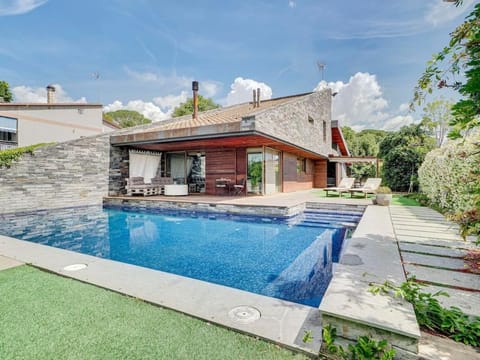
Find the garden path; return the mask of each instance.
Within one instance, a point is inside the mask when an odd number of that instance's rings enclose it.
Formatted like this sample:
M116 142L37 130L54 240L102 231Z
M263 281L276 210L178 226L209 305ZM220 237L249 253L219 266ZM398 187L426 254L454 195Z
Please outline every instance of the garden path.
M471 242L463 240L458 233L458 225L445 219L443 215L429 208L424 207L390 206L390 213L395 235L397 239L405 271L408 276L415 276L417 280L430 284L424 290L433 293L441 290L447 292L450 296L441 296L437 298L445 307L456 306L463 310L466 314L480 316L480 274L469 272L467 264L463 258L470 251L478 247Z

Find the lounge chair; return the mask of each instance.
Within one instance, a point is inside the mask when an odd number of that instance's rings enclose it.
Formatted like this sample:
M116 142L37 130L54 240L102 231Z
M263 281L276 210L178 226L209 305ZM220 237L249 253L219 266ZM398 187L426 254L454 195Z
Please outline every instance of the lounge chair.
M358 188L354 188L349 190L352 198L354 193L363 193L366 199L368 193L369 194L375 194L379 187L380 187L382 180L381 178L368 178L362 187Z
M339 196L340 197L341 197L343 192L344 192L348 193L351 188L353 187L355 180L355 178L344 177L340 182L339 185L335 187L331 187L323 188L323 189L326 193L326 194L328 198L328 193L329 191L333 191L338 192Z

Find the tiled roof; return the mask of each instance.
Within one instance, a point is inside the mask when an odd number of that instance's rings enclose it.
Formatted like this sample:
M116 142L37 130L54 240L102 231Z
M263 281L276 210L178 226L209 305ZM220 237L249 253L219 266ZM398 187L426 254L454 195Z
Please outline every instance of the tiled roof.
M147 128L143 127L137 131L142 132L151 132L189 128L211 125L225 124L239 122L245 117L251 116L264 110L311 94L310 92L302 94L262 101L261 100L260 107L253 107L253 103L245 103L198 113L197 119L193 119L192 115L188 115L164 121L157 122L152 124Z

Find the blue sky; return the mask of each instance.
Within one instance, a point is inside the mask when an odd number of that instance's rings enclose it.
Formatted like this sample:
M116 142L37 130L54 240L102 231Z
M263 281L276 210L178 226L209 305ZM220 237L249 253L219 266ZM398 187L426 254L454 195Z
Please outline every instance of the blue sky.
M322 79L339 92L334 102L334 117L355 128L377 128L392 129L419 119L421 113L408 114L404 105L410 101L415 83L433 53L440 50L448 41L450 33L472 9L475 0L465 0L461 9L440 0L348 0L338 1L314 0L172 1L84 0L0 0L0 31L3 35L0 44L0 79L10 83L17 101L45 101L45 85L56 84L58 101L77 101L102 102L108 111L123 108L135 109L155 120L167 119L173 107L190 96L192 79L200 81L200 93L226 105L249 100L252 88L261 87L265 98L313 91ZM318 61L326 65L323 72L319 70Z

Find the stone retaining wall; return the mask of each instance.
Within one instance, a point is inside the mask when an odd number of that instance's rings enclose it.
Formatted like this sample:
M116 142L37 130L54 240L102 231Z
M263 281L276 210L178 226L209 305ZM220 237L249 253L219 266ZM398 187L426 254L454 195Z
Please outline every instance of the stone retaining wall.
M57 144L36 149L32 154L25 154L8 168L4 167L0 168L0 201L3 205L0 209L0 213L17 212L85 205L101 204L103 197L108 195L109 179L110 150L109 135L105 134Z

